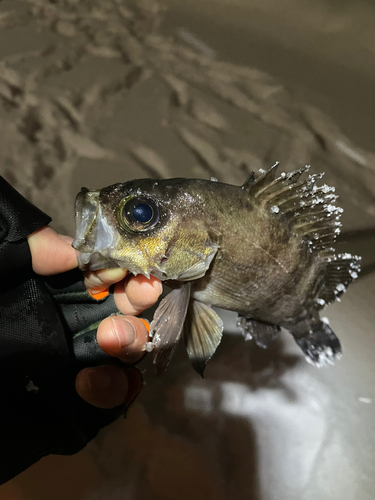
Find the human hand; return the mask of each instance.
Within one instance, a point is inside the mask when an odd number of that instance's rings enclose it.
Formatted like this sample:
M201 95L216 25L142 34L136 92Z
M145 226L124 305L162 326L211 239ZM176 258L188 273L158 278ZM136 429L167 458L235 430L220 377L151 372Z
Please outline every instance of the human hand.
M112 316L103 320L98 327L97 340L101 349L111 356L116 357L127 363L134 363L140 359L144 353L142 349L148 338L148 332L143 321L135 316L153 305L157 300L162 290L161 282L153 277L149 280L143 276L127 277L127 271L122 269L113 269L85 273L85 285L94 295L106 289L111 285L116 283L114 297L117 308L126 316ZM76 379L76 389L79 395L90 404L103 408L112 408L124 403L129 405L141 390L141 374L134 368L122 368L111 365L103 365L98 367L86 368L79 372ZM72 238L59 235L49 227L45 227L28 236L28 241L32 256L33 271L41 275L50 275L62 273L77 267L76 251L71 247Z

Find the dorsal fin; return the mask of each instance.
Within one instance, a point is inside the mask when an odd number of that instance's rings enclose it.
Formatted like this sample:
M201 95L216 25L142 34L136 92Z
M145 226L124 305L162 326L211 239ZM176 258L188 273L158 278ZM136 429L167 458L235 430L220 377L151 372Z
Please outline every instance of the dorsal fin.
M255 183L255 173L256 172L252 171L249 176L246 180L242 186L242 188L246 190L250 190L251 186Z
M277 167L279 166L279 162L277 162L266 171L261 173L261 175L247 188L249 192L252 196L256 197L270 184L275 180L276 176Z
M288 183L286 184L293 184L297 182L302 174L306 172L310 169L310 165L307 165L297 170L293 171L287 175L288 178L286 182Z
M340 232L341 224L339 220L343 210L335 205L336 199L335 188L325 185L316 185L324 174L311 174L300 180L301 175L309 171L309 165L289 173L283 173L276 179L275 174L278 163L261 175L249 189L250 195L256 199L256 203L261 204L270 213L270 217L280 218L282 224L289 224L290 230L302 240L307 245L311 252L317 252L323 263L321 278L316 281L316 306L321 309L326 305L337 300L347 287L357 276L360 270L360 257L343 254L336 255L332 246Z
M304 182L298 182L301 175L309 170L310 166L307 165L298 170L287 173L281 173L280 177L277 178L262 188L257 194L258 199L261 196L266 201L280 199L280 202L288 202L290 197L296 196L300 197L299 189Z
M275 175L278 163L261 175L250 188L251 195L276 217L283 217L284 223L289 222L292 231L303 238L312 250L323 251L331 247L340 231L341 224L339 219L343 209L334 205L337 197L334 193L335 189L326 185L318 186L317 182L322 178L323 174L314 174L306 176L303 180L300 180L301 175L307 172L310 167L306 166L289 173L282 173L277 179ZM327 254L327 258L333 255L332 251Z
M360 271L360 266L361 258L353 255L346 253L333 256L329 261L324 274L324 283L318 294L318 298L316 300L318 308L321 309L338 299L346 290L346 289L353 280L357 278Z

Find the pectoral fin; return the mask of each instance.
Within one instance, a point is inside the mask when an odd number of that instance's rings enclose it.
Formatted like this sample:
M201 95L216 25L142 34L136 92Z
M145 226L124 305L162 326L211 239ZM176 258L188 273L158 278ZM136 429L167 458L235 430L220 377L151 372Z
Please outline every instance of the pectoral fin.
M162 300L155 312L153 320L150 326L150 331L153 336L152 341L154 348L154 357L153 362L156 366L157 375L161 375L165 371L174 353L181 335L189 303L191 284L187 283L175 289Z
M184 335L185 343L188 355L194 369L203 377L204 370L208 360L212 357L221 341L223 328L223 322L214 310L209 306L194 299L191 303L188 311Z

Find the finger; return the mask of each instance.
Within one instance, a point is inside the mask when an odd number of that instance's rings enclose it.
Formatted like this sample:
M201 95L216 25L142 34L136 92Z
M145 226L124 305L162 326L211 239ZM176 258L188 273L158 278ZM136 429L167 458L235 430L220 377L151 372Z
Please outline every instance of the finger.
M111 365L104 365L94 368L87 368L80 371L76 378L76 389L81 398L90 404L102 408L113 408L122 404L129 406L134 400L142 388L142 380L140 372L133 368L122 368Z
M107 289L111 285L120 281L124 279L128 272L127 270L120 268L115 268L113 269L105 269L97 271L89 271L85 273L84 281L86 288L95 294Z
M133 316L112 316L103 320L98 327L97 336L97 341L102 350L111 356L120 358L124 363L133 363L139 360L145 354L144 347L148 339L148 330L142 320Z
M63 236L59 235L49 227L45 227L33 233L28 238L28 242L32 257L32 263L33 269L37 274L44 275L49 275L61 273L73 269L77 266L77 262L76 251L72 248L71 243L73 239L67 236Z
M149 280L145 276L138 275L116 285L114 295L116 305L123 314L137 315L155 304L162 292L162 285L159 279L151 276Z

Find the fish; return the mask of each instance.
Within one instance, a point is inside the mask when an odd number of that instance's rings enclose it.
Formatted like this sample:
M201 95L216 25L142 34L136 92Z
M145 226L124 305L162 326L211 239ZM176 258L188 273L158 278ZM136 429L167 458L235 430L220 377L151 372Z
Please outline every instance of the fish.
M206 365L217 349L223 334L223 322L214 307L237 312L239 327L246 340L251 340L263 349L269 347L279 335L282 327L291 334L309 362L318 366L332 363L341 356L342 349L338 338L320 313L324 307L339 299L360 271L360 257L346 253L338 254L333 246L340 229L342 209L336 205L335 188L318 183L324 174L309 174L309 165L288 173L277 174L279 164L275 163L271 168L250 175L241 187L212 180L179 178L158 180L140 179L116 184L97 190L82 189L76 199L76 234L73 246L79 253L80 269L127 268L132 275L156 276L172 289L159 303L150 326L151 339L144 348L152 352L157 373L162 375L170 361L182 336L193 369L203 376Z

